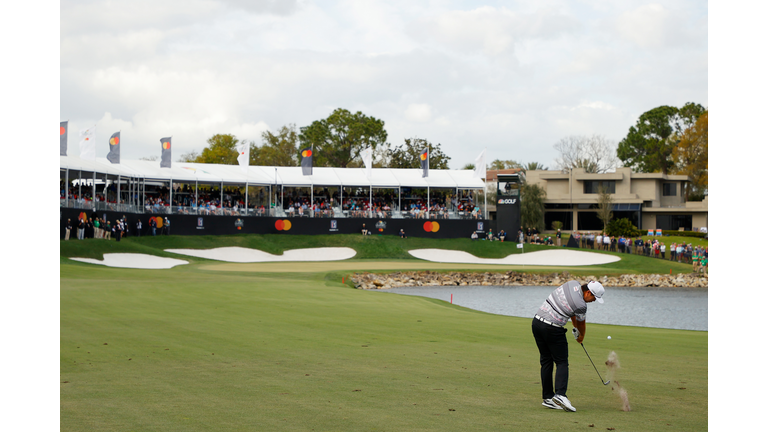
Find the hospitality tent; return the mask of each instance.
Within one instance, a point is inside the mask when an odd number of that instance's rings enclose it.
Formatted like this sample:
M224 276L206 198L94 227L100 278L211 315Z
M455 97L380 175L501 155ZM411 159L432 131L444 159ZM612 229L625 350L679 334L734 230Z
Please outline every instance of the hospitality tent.
M198 163L172 162L172 168L160 168L160 161L132 160L123 160L118 164L112 164L105 157L94 160L85 160L75 156L60 156L60 172L68 185L73 179L72 173L77 172L78 179L93 179L94 189L97 181L116 181L119 187L124 183L133 191L142 191L147 182L167 183L172 191L174 182L201 184L259 186L269 187L271 190L288 186L297 187L331 186L344 188L348 186L396 189L401 190L405 187L431 190L437 188L460 190L484 190L484 180L474 177L474 170L445 170L429 169L429 177L421 177L422 169L372 168L370 179L365 168L347 168L313 167L313 175L304 176L300 167L248 166L245 173L239 165L202 164Z

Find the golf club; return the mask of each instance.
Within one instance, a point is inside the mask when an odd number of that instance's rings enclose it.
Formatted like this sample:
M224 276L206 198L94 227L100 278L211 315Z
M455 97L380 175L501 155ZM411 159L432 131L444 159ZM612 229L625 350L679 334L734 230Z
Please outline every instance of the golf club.
M610 382L610 380L606 381L603 381L594 363L588 353L586 349L583 345L583 343L580 343L586 354L596 371L603 385L608 385ZM574 328L572 330L575 339L578 337L578 330Z

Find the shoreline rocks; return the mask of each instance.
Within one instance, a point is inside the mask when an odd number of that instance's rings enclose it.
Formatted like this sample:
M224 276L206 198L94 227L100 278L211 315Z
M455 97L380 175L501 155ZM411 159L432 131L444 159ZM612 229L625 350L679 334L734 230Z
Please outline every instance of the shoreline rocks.
M700 274L688 273L669 275L657 274L626 274L618 276L573 276L568 272L544 274L534 274L511 271L505 272L449 272L443 273L431 271L411 271L385 274L367 273L355 273L352 278L356 289L386 289L398 287L425 286L558 286L572 279L580 281L597 280L607 287L648 287L671 288L708 288L708 274Z

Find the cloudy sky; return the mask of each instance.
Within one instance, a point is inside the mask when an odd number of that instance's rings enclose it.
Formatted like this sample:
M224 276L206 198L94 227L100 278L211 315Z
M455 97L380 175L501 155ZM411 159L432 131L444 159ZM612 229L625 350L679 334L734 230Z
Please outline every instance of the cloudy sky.
M487 147L488 159L512 159L525 163L535 161L552 168L557 154L552 145L564 136L600 134L618 143L640 114L659 105L708 104L708 3L684 0L655 3L644 1L551 0L529 1L468 1L168 0L99 1L62 0L60 4L60 120L70 120L69 155L79 155L77 131L96 124L98 158L107 155L109 135L121 130L123 159L159 156L161 137L173 136L174 159L191 150L202 151L209 136L224 132L261 143L261 132L293 123L300 127L328 116L337 107L383 119L391 145L401 144L405 138L420 137L439 144L451 159L451 168L462 168Z

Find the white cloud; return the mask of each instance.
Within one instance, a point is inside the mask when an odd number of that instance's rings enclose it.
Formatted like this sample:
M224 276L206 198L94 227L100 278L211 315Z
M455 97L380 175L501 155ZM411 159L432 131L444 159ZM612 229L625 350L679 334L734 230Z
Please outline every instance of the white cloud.
M409 104L405 111L405 116L407 120L414 122L418 122L422 123L430 121L432 117L432 107L428 104L413 104Z
M399 144L405 138L417 136L442 145L456 169L474 160L478 144L488 148L490 157L552 164L554 142L565 135L598 133L620 140L639 114L661 104L681 105L689 101L707 103L706 11L697 2L665 4L661 9L640 4L573 3L557 0L502 7L464 2L413 3L402 0L359 2L349 0L322 2L307 0L289 3L198 0L159 2L137 0L129 9L112 2L64 0L61 5L60 116L74 126L97 122L97 142L106 141L115 127L123 127L124 159L159 154L159 137L174 135L174 155L201 149L214 133L232 133L243 139L259 141L261 132L293 123L300 127L327 116L337 107L361 112L385 121L390 143ZM647 22L659 22L664 36L656 41L632 30Z

